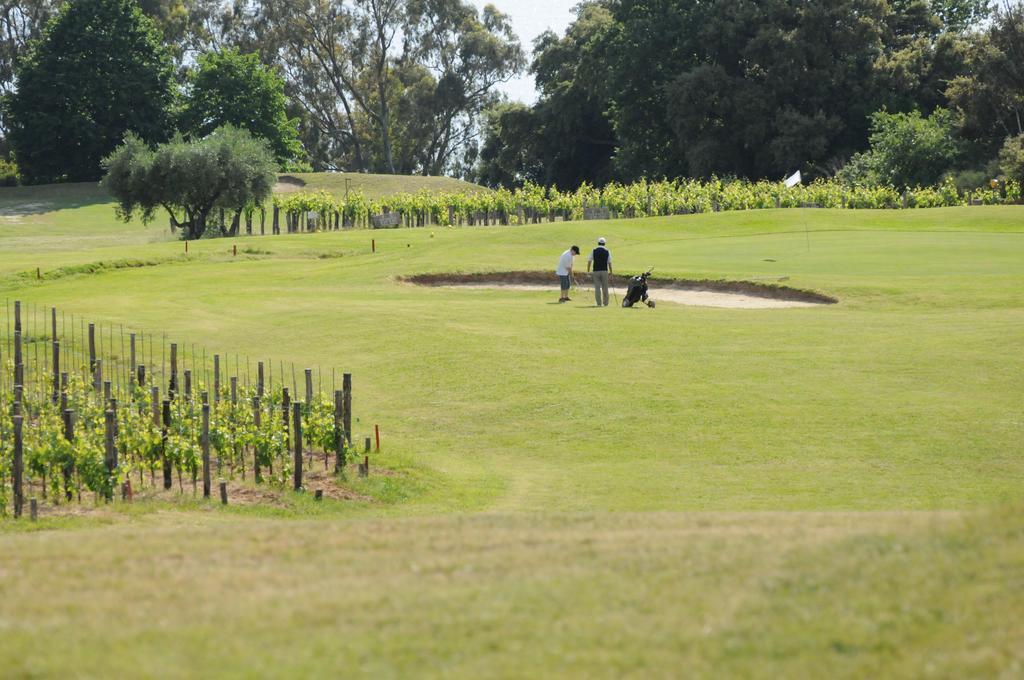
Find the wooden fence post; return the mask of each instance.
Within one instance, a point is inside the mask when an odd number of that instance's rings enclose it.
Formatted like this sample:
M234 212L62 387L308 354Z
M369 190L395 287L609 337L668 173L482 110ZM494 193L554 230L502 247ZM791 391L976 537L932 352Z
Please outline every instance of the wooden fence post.
M211 493L210 449L210 438L209 434L210 420L210 407L208 403L202 404L202 432L201 436L203 477L203 494L204 498L209 498Z
M252 406L254 426L258 431L261 426L261 415L260 396L252 396ZM254 478L257 484L262 482L262 476L260 462L260 452L258 446L253 446L254 470Z
M228 504L227 489L227 485L226 481L220 481L219 485L219 489L221 502L224 506Z
M63 412L64 436L66 440L73 445L75 440L74 430L75 424L75 414L74 410L65 408ZM74 465L74 461L68 460L62 466L62 474L64 482L66 500L71 501L73 497L71 489L71 481Z
M136 349L136 333L129 333L130 345L130 375L134 377L137 372Z
M88 344L90 359L90 373L94 373L96 370L96 360L95 327L95 323L90 323L88 326Z
M107 482L104 488L104 492L107 502L111 501L113 496L113 476L117 466L117 452L115 444L115 411L107 409L105 413L105 455L104 459L107 475Z
M339 475L344 469L346 464L345 455L345 440L343 419L344 405L344 390L336 390L334 393L334 430L335 464L334 473Z
M261 399L263 398L265 390L264 375L264 364L261 360L257 367L257 396Z
M299 492L302 488L303 475L302 444L301 404L297 402L293 404L293 421L294 459L294 490Z
M177 396L178 391L177 370L177 343L170 343L170 374L168 386L168 398L173 401Z
M218 354L214 354L214 404L219 403L220 399L220 358Z
M313 390L312 369L306 368L304 372L305 376L305 382L306 402L307 408L312 408L313 404Z
M15 414L12 418L14 433L14 445L12 467L12 492L14 508L14 517L19 518L22 514L24 500L23 493L23 471L24 467L23 452L23 416Z
M14 385L24 385L24 370L22 344L22 334L20 330L15 330L14 335Z
M60 374L60 342L55 340L52 343L52 378L53 382L52 387L52 403L57 404L60 400L61 389Z
M343 411L345 439L348 444L352 442L351 416L352 412L352 375L349 373L343 373L343 386L344 398Z
M282 409L283 423L285 438L285 442L286 446L289 446L289 436L291 412L290 395L287 387L282 387Z
M136 369L136 377L137 383L140 388L145 387L146 381L146 368L144 364L139 364Z
M165 399L162 403L163 416L162 435L162 455L163 477L163 485L165 490L171 489L173 484L172 473L173 471L171 461L167 454L167 444L171 422L171 403L169 399Z
M103 364L102 359L96 359L93 363L93 367L94 374L93 376L94 390L98 395L102 389L103 381Z
M187 400L191 403L192 391L192 377L190 369L185 369L183 373L184 389L184 394Z

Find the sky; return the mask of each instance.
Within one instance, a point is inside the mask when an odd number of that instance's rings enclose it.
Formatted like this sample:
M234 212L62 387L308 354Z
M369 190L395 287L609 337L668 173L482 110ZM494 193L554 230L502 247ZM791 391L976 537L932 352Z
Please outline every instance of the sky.
M519 37L528 59L532 53L532 45L534 38L549 28L561 36L574 16L571 9L581 0L471 0L480 10L487 4L493 4L503 13L510 16L514 28ZM520 77L499 87L510 99L532 104L538 98L532 75L524 72Z

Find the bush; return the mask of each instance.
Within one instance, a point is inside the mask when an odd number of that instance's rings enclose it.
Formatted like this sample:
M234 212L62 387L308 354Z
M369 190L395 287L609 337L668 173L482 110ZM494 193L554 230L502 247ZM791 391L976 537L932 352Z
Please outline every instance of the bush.
M0 186L12 187L20 184L17 164L11 161L0 159Z
M890 185L898 187L928 186L934 184L961 156L960 142L956 137L956 128L953 116L947 109L937 109L931 116L923 117L918 111L891 114L885 111L879 111L871 115L870 151L853 156L839 174L840 179L847 183Z
M947 174L944 181L951 180L960 193L965 193L982 188L988 187L992 175L984 170L964 170Z
M1019 183L1024 182L1024 134L1007 138L999 154L999 165L1007 180L1013 180Z

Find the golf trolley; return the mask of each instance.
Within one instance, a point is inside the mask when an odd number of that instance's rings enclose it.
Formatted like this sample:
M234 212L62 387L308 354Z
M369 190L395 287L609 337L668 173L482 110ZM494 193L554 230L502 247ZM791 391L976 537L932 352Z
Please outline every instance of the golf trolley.
M647 281L654 269L651 269L639 275L634 276L629 279L628 287L623 297L622 304L622 308L627 308L632 307L636 304L642 302L651 308L655 308L655 301L648 296L648 286Z

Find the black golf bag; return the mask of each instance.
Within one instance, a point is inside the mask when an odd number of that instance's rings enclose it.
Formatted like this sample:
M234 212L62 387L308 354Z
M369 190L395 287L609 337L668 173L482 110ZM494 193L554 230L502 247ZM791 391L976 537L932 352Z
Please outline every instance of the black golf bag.
M654 300L649 298L647 280L651 275L651 270L636 276L630 278L627 290L623 298L622 307L627 308L631 307L636 304L642 302L652 308L656 306Z

